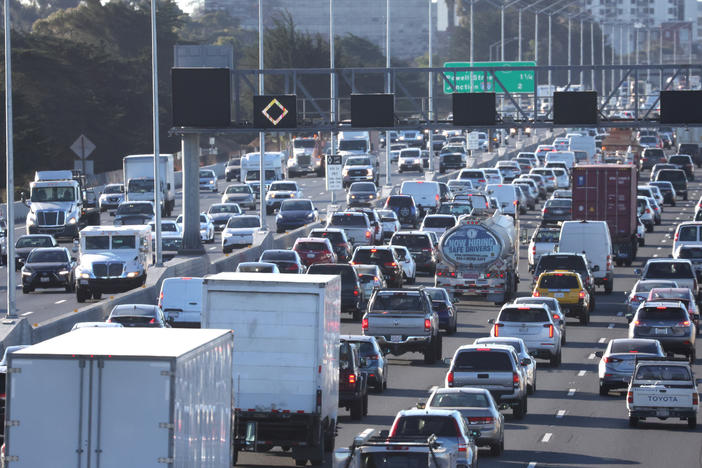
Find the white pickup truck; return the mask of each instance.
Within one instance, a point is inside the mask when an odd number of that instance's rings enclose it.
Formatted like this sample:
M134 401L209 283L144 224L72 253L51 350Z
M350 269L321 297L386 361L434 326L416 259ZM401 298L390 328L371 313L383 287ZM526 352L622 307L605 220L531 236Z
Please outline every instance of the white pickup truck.
M690 429L696 428L699 399L697 388L702 379L695 380L692 370L686 359L677 360L670 358L639 358L627 392L627 408L629 416L629 425L634 428L639 421L648 418L656 418L663 420L670 418L678 418L682 420L686 420Z

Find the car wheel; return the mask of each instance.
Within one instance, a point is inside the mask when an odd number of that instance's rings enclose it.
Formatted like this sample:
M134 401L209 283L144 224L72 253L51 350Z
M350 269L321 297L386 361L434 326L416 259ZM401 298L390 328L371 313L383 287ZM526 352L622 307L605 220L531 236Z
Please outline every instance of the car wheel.
M649 225L646 225L646 232L650 233L653 232L654 228L653 224Z
M360 321L362 317L362 311L359 309L355 310L354 310L352 314L353 320L356 322L360 322Z
M579 321L580 325L584 326L589 324L589 312L585 311L584 311L582 315L579 317Z
M695 429L697 424L697 417L695 416L691 416L693 417L689 417L687 421L688 427L690 429Z
M629 416L629 426L632 427L636 427L638 424L639 418L635 416Z
M513 412L513 415L515 419L519 420L523 419L526 413L526 397L524 397L519 404L518 404L512 408Z
M427 364L433 364L435 360L434 357L436 347L433 339L431 342L426 345L424 351L423 350L424 363Z
M22 290L23 294L27 294L33 291L32 288L28 287L23 287Z
M684 202L685 201L688 201L688 194L686 193L683 197Z
M694 364L696 360L696 351L694 348L689 352L688 356L690 364Z
M608 396L609 394L609 387L605 384L602 382L600 382L599 387L599 395L602 396Z
M611 294L613 290L613 278L610 279L610 280L606 282L604 286L605 292L607 294Z
M362 399L363 405L363 414L365 417L368 413L368 395L367 390Z
M76 287L76 299L78 303L84 303L90 296L90 292L82 288L78 287L77 289Z
M640 238L639 240L638 238L638 245L641 247L645 246L645 240L644 238Z
M350 415L351 419L356 421L361 420L363 413L363 398L358 398L352 402L350 410Z
M500 456L502 453L502 449L503 441L496 443L490 445L490 455L493 456Z
M561 361L561 352L559 351L560 352L556 355L552 356L551 357L549 360L550 366L553 367L557 367L560 365Z

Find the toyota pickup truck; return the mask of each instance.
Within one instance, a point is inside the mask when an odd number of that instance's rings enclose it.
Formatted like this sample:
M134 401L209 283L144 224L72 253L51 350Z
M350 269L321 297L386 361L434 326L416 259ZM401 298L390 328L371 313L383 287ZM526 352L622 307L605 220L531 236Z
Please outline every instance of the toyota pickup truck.
M682 420L686 420L690 429L696 429L699 397L696 385L701 383L702 379L695 380L691 367L687 360L667 358L651 358L637 358L635 370L627 391L627 407L629 418L629 425L634 428L639 421L648 418L656 418L663 420L670 418L678 418Z
M436 360L441 360L442 340L439 330L439 318L436 312L432 309L431 301L426 293L422 290L383 289L375 291L369 303L368 310L362 319L362 331L365 336L374 336L385 353L390 353L394 355L401 355L407 352L423 352L425 364L433 364Z

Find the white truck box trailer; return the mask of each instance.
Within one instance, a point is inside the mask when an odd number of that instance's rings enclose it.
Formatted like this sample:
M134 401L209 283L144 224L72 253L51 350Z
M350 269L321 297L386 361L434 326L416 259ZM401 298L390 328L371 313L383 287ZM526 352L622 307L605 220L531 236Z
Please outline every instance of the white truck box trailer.
M234 335L228 330L200 330L113 328L83 328L56 337L11 354L8 361L6 418L13 423L5 432L5 468L89 467L114 468L134 467L147 468L219 468L232 466L231 434L233 397L231 376Z
M292 448L291 455L298 462L309 460L314 463L323 461L325 446L330 448L334 441L338 407L340 296L341 286L339 276L241 273L221 273L204 278L201 328L220 328L232 330L237 338L234 354L235 365L232 372L236 404L235 451L267 451L276 446Z
M155 201L154 191L153 170L154 158L153 154L143 154L139 155L128 155L123 158L123 179L127 201ZM160 164L159 171L162 211L165 216L170 216L175 206L175 187L174 154L159 154L159 160Z

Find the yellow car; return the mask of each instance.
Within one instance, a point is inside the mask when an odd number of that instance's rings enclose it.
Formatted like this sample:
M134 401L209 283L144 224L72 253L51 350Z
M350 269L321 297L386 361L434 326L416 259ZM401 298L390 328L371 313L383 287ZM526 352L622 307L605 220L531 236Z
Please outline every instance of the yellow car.
M558 300L560 306L563 312L566 316L579 318L580 324L586 326L589 322L589 316L591 308L590 296L580 275L576 272L564 270L542 272L537 281L532 295L535 297L552 297Z

